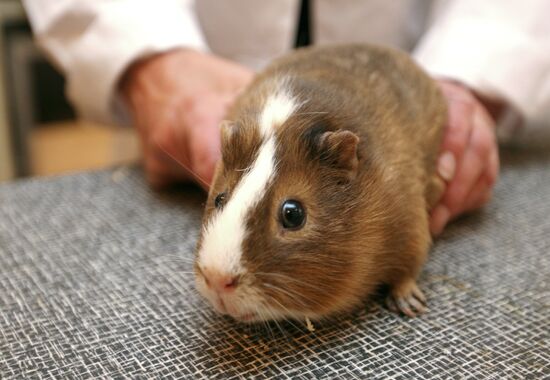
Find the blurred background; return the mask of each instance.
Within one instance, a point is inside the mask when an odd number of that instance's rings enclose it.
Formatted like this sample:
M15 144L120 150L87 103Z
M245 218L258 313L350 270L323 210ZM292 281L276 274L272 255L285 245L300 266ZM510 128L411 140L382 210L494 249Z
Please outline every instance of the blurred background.
M61 174L68 172L114 166L137 161L139 154L139 144L133 129L104 125L99 125L77 120L74 112L64 96L64 79L47 61L34 44L32 34L22 6L18 0L0 0L0 182L22 177Z

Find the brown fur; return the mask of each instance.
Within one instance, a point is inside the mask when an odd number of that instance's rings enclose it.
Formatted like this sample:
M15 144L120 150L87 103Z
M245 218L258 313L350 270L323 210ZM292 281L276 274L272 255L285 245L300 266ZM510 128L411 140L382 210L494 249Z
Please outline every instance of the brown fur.
M257 124L260 111L276 80L290 76L288 84L292 94L304 103L276 132L278 165L274 183L249 217L247 226L250 233L244 242L243 260L248 273L241 280L244 285L256 288L272 308L289 310L289 315L318 317L348 310L357 305L379 285L385 283L392 287L392 295L398 301L411 296L416 278L426 257L431 241L428 224L428 211L441 190L435 175L435 162L446 114L444 102L434 82L403 53L380 47L360 45L302 49L278 60L259 75L245 93L240 97L228 116L229 122L222 129L222 161L217 170L204 216L205 223L214 211L213 201L218 193L225 191L229 194L253 160L261 142ZM300 199L307 211L306 225L301 229L292 231L283 229L278 218L279 207L285 199Z

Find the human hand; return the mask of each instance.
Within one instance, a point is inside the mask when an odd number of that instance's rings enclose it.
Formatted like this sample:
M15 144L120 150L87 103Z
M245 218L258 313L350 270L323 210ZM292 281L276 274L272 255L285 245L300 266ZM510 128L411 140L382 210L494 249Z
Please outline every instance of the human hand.
M220 154L219 124L238 94L252 80L253 72L239 65L214 56L191 50L180 49L149 57L134 64L127 70L120 83L120 90L130 109L141 140L146 178L153 187L160 188L176 182L191 180L200 184L203 188L208 189Z
M485 103L466 87L455 82L440 79L438 83L447 102L448 110L448 119L438 161L438 173L446 183L446 188L439 202L432 210L430 220L430 228L432 235L436 236L440 234L448 222L459 215L479 208L488 202L492 195L492 190L497 178L499 170L499 157L495 131L495 122L488 110L495 116L502 107L495 102Z

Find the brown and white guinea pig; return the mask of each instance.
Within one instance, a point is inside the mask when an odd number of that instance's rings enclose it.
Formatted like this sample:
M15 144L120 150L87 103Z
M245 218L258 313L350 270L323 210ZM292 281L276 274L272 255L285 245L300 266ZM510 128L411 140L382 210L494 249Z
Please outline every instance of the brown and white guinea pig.
M446 115L445 103L436 85L405 53L369 45L345 45L301 49L277 60L259 75L235 103L221 127L222 153L209 194L197 249L195 268L197 288L218 311L243 321L304 318L318 319L355 308L382 283L389 286L388 302L393 308L411 316L423 312L425 299L415 282L431 244L428 219L430 208L441 192L442 185L435 173L435 163Z

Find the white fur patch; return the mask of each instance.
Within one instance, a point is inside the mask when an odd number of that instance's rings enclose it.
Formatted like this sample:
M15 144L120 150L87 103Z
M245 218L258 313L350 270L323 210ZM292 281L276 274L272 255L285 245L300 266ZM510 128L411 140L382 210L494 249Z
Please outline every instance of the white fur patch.
M242 243L246 234L245 222L248 214L261 199L269 182L275 171L275 139L272 135L261 147L258 156L250 171L245 174L233 192L221 211L216 214L206 226L203 237L203 243L199 255L199 264L204 267L224 273L239 274L243 271L240 261L242 254Z
M233 275L243 274L244 270L241 263L242 251L242 244L246 236L246 221L249 214L263 197L276 170L276 162L275 158L276 142L274 133L275 129L287 120L296 107L296 102L282 83L273 94L268 97L258 120L263 140L256 159L247 173L245 173L233 191L223 209L215 213L203 231L203 241L201 249L198 255L198 262L201 267L211 270Z
M268 136L273 133L273 129L283 124L290 116L294 111L297 105L295 99L289 94L290 93L282 88L268 97L260 116L260 129L263 136Z

